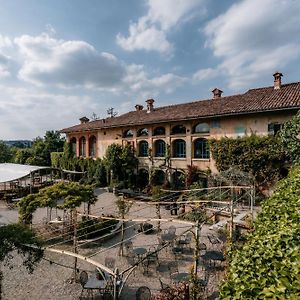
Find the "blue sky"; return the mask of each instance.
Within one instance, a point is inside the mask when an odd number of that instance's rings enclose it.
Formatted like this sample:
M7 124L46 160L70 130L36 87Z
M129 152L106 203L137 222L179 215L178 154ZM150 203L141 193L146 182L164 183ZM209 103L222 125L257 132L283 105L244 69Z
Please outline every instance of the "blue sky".
M250 88L273 85L273 72L280 70L284 75L283 82L299 82L300 52L300 0L242 0L238 1L222 0L50 0L0 0L0 139L30 139L44 134L46 130L56 130L76 124L81 116L91 117L93 113L102 118L107 116L106 111L111 106L120 114L134 109L135 104L145 105L145 99L155 98L155 106L160 106L211 98L211 89L218 87L224 91L224 96L244 92Z

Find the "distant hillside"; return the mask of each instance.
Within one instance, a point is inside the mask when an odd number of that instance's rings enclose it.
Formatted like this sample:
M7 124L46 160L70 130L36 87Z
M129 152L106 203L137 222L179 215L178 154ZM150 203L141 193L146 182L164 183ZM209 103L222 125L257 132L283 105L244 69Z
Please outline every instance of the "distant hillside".
M6 141L3 141L6 145L12 147L14 146L20 148L27 148L32 146L32 141L30 140L10 140Z

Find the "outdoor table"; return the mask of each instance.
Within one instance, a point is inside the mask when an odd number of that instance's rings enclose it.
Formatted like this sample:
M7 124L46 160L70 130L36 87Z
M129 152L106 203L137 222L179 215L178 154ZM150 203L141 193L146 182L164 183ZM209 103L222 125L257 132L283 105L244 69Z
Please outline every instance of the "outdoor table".
M223 253L219 251L208 251L203 255L203 259L210 260L208 261L213 261L215 263L216 261L220 261L221 262L225 260Z
M107 283L107 281L105 280L101 280L97 279L95 275L88 277L88 280L84 286L84 289L91 290L93 296L93 291L96 290L98 290L100 293L104 291L106 287Z
M147 253L147 250L144 248L141 247L133 249L133 252L137 255L139 259L145 254Z
M172 275L170 276L173 281L176 282L181 282L188 281L189 279L189 273L183 272L179 273L170 274Z

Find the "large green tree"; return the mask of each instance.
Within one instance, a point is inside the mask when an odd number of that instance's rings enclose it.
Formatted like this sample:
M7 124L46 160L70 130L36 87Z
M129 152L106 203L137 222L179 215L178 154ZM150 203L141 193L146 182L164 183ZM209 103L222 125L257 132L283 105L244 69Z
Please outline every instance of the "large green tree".
M23 265L27 268L29 272L32 272L36 264L42 257L43 253L40 249L40 242L35 236L33 232L29 229L19 224L11 224L9 225L0 227L0 263L9 259L14 258L12 254L16 251L23 256ZM3 273L0 268L0 300L1 300L2 296L2 285ZM30 247L29 245L33 245L35 247Z
M10 162L9 161L11 160L12 154L10 150L10 147L6 145L3 141L0 141L0 163Z
M33 165L44 166L51 166L51 152L59 152L63 151L65 139L61 137L60 133L57 131L46 131L44 138L38 137L34 140L31 148L27 149L17 149L15 156L15 162L17 163Z

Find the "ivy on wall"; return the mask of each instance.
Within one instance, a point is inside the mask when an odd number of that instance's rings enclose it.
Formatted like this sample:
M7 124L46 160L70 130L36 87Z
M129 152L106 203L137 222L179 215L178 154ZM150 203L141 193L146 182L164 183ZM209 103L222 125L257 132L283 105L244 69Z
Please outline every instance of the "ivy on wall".
M282 140L284 147L286 150L291 160L295 163L300 164L300 109L297 114L291 119L285 123L283 128L280 133L280 136Z
M219 171L223 171L228 169L233 166L238 167L241 171L249 173L253 176L256 182L257 186L270 186L280 178L282 169L285 167L287 158L282 141L279 137L267 136L262 137L255 135L251 135L251 136L233 139L225 137L218 140L214 139L210 140L210 149L214 160Z
M221 285L219 299L225 300L246 299L289 299L293 300L300 299L300 253L299 249L300 241L300 168L298 167L292 170L287 178L280 181L276 190L272 196L263 202L262 211L259 215L255 223L255 231L248 236L247 240L242 249L233 252L230 265L227 280Z

